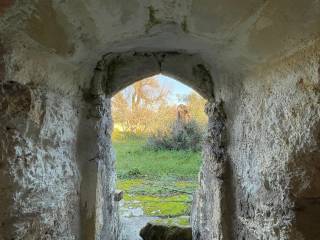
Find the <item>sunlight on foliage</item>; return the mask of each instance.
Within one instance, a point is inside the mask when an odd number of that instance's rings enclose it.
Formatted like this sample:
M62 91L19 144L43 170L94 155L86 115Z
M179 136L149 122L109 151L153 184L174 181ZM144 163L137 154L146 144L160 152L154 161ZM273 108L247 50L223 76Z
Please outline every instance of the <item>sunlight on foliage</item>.
M179 102L184 104L172 103L169 97L170 91L159 83L155 78L148 78L132 85L115 96L112 100L112 107L114 123L114 130L112 135L113 145L116 154L117 184L117 189L124 191L124 198L121 202L120 212L127 217L141 216L158 218L155 222L169 225L190 226L190 215L192 199L192 195L198 186L197 179L201 162L201 156L200 147L204 129L207 122L207 117L204 112L205 100L194 92L181 96Z
M173 101L169 96L174 94L175 89L171 89L167 86L161 85L155 76L137 82L115 95L112 99L112 111L114 122L114 132L129 132L133 134L140 135L154 134L160 131L165 132L170 130L169 128L176 119L178 103ZM207 122L207 117L204 111L205 102L207 101L194 91L186 95L179 95L178 98L189 110L191 119L200 125L205 126ZM116 134L113 135L116 139Z

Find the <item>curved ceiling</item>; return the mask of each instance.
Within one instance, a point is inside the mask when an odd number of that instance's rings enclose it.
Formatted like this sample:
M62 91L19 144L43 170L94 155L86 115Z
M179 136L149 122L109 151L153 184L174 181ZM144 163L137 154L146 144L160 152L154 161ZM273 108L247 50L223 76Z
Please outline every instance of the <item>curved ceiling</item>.
M198 54L213 66L223 71L241 72L280 57L286 56L307 45L320 39L320 1L316 0L216 0L112 0L85 0L69 1L65 0L55 1L50 0L46 1L26 0L20 1L6 0L6 4L0 5L0 24L1 42L13 48L18 48L43 54L48 57L54 57L72 64L89 64L94 65L101 56L109 52L119 52L136 50L145 51L185 51Z

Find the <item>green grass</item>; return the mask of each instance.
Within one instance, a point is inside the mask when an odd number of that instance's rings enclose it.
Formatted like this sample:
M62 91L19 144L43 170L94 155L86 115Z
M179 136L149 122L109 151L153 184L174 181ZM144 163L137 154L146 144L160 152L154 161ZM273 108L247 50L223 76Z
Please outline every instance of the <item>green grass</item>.
M142 208L146 216L169 217L177 217L189 215L192 198L191 193L195 190L196 184L192 182L183 182L179 181L178 183L172 182L170 183L161 181L160 185L158 181L147 180L143 179L122 179L117 181L117 188L122 190L125 192L124 199L125 203L124 208ZM164 189L163 185L167 186Z
M189 225L189 218L192 198L192 194L195 190L197 186L197 177L201 162L201 155L199 152L171 151L162 150L156 151L145 149L146 137L125 136L125 138L119 135L112 140L116 154L116 165L118 178L117 183L117 188L124 191L124 209L142 208L145 216L155 216L160 217L159 221L164 224L185 226Z
M125 201L128 206L136 208L138 207L142 207L145 215L150 216L172 217L184 215L188 215L190 211L189 204L192 204L189 196L185 194L176 195L164 197L145 195L131 195L127 194L124 198Z
M160 179L164 178L166 179L170 178L184 180L195 180L198 174L201 162L201 154L198 152L174 151L164 150L158 151L148 150L144 148L146 138L130 137L122 139L114 140L114 146L116 154L116 165L118 177L124 179L131 177L142 177L152 179Z
M190 224L190 218L187 216L179 216L181 217L167 218L162 218L152 221L152 222L156 224L169 225L174 225L183 227L191 225Z
M166 196L170 196L176 194L182 193L191 195L197 187L197 182L193 181L175 181L171 179L167 179L163 178L160 180L154 179L156 180L151 180L143 178L137 179L132 178L128 179L118 179L117 183L117 187L122 190L126 192L131 194L144 195L149 194L147 195Z

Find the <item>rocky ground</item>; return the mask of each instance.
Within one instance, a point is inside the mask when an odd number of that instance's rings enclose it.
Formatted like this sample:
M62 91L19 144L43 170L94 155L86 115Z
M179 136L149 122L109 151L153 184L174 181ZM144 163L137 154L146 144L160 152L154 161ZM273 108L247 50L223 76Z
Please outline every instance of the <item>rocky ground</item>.
M190 211L190 199L192 197L188 194L176 193L167 190L161 194L146 195L146 193L142 191L150 189L150 185L152 182L141 179L128 179L118 181L118 187L125 189L124 199L120 203L120 209L122 228L122 240L141 240L139 233L142 228L149 222L163 224L181 226L189 226L189 218L188 214ZM185 182L179 182L175 184L184 187L191 183ZM146 189L142 189L144 185Z

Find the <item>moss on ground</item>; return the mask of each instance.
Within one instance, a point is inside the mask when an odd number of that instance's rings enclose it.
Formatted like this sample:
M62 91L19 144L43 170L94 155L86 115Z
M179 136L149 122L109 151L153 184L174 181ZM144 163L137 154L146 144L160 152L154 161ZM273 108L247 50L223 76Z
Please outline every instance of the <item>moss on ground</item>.
M135 208L142 208L144 212L144 215L149 216L157 216L166 217L179 216L188 214L190 210L189 205L191 204L190 197L184 194L179 195L166 197L153 196L143 195L125 195L124 199L126 207Z
M197 187L197 183L196 179L201 161L200 153L177 151L149 151L144 148L145 138L129 137L123 138L120 134L113 137L117 156L117 171L118 175L117 188L124 191L124 200L122 209L131 214L131 210L138 209L143 211L143 216L156 217L160 217L159 223L170 225L189 226L189 218L192 198L192 194Z
M117 188L122 190L126 192L131 192L135 190L135 189L144 185L144 179L129 179L127 180L119 180L117 183Z
M157 181L156 183L158 187L154 188L155 182L150 180L140 179L129 179L125 180L119 180L117 184L117 188L122 190L125 192L124 197L124 208L139 208L143 209L145 216L154 216L169 217L175 216L188 215L190 211L191 201L192 201L191 194L185 193L185 188L188 187L194 186L194 183L180 181L176 183L172 184L172 187L164 188L158 185L162 185ZM168 187L168 184L163 185ZM193 191L189 189L190 193ZM183 193L179 193L180 190Z
M152 221L151 222L156 224L165 225L174 225L182 227L185 227L190 226L190 217L188 216L179 216L181 217L169 218L163 218Z

